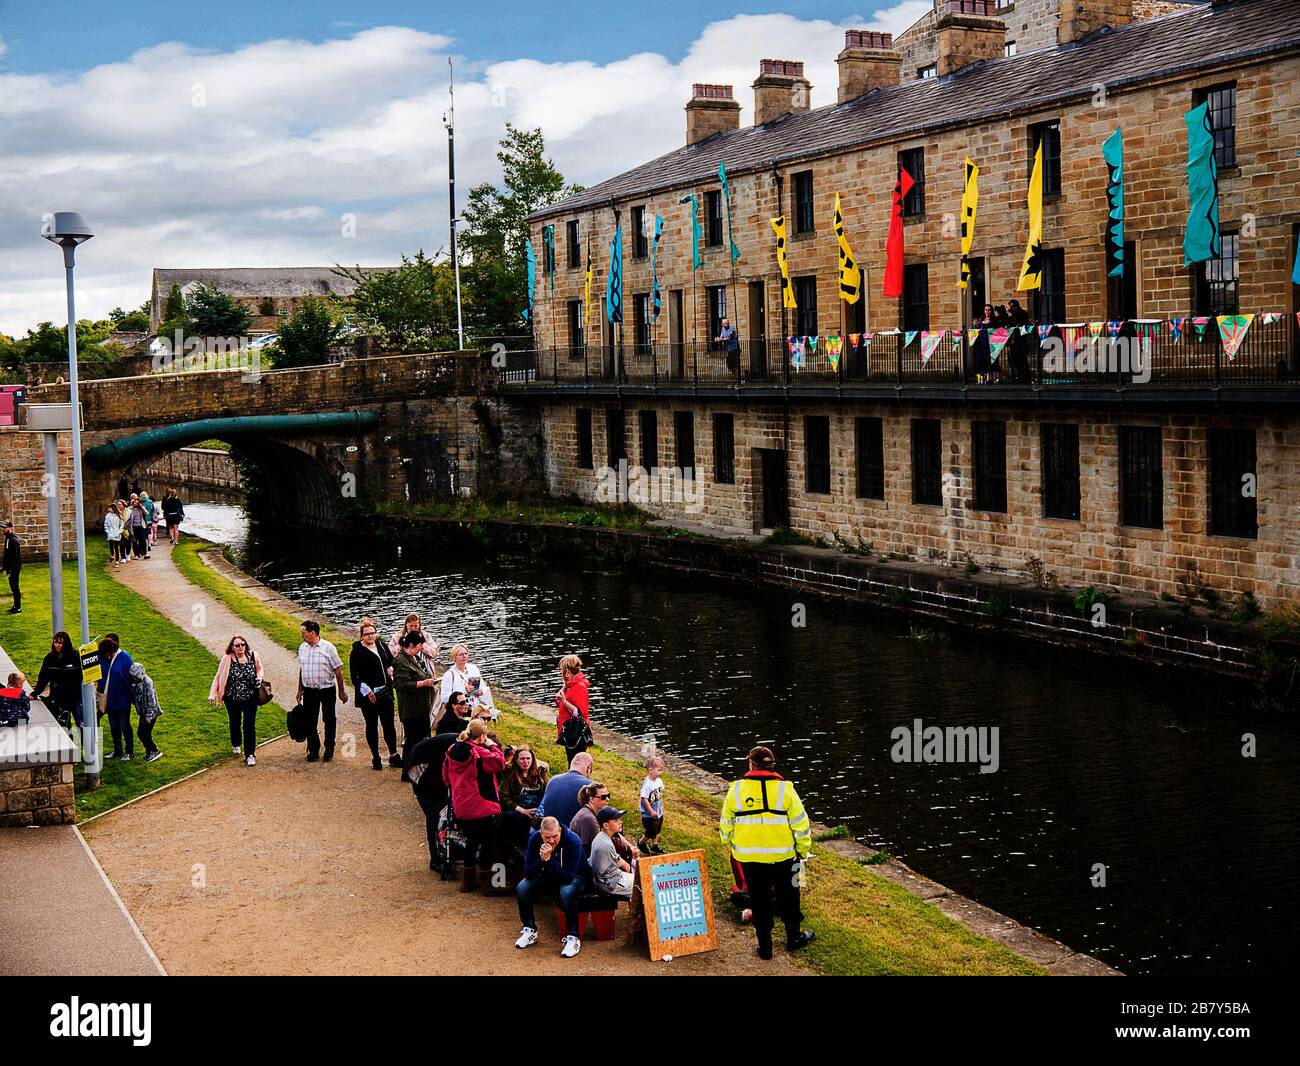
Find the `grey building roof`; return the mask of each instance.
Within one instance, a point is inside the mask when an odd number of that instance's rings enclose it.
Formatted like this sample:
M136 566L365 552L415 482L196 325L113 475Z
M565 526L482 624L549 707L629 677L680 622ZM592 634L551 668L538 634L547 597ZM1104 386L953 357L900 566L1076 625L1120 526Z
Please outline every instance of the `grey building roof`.
M1098 83L1112 91L1164 76L1300 47L1300 0L1237 0L1229 4L1190 9L1097 32L1074 44L976 63L941 79L912 80L867 93L844 103L783 116L766 124L720 132L696 144L686 146L595 185L529 217L538 218L571 213L627 197L712 181L724 159L729 175L763 169L780 162L844 150L867 143L900 139L930 130L973 123L1093 93Z
M306 295L333 295L347 297L353 293L356 284L330 267L269 267L265 268L154 268L152 290L155 303L160 301L175 283L186 291L192 286L203 285L236 297L296 297ZM395 269L391 267L368 268L360 268L367 272Z

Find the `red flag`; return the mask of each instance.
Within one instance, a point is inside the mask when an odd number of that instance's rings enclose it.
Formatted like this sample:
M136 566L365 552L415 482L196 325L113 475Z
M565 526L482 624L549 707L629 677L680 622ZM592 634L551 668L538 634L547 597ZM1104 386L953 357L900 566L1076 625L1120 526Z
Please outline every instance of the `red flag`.
M895 187L886 249L887 257L883 293L886 298L899 298L903 291L904 261L904 231L902 217L902 206L903 200L914 186L915 180L900 166L898 181Z

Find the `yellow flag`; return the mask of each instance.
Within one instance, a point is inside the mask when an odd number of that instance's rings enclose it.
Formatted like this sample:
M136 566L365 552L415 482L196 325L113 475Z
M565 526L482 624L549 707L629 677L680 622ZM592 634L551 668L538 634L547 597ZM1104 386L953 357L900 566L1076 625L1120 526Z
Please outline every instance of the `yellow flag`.
M786 255L786 222L783 214L770 220L770 224L776 235L776 256L781 276L782 296L783 307L787 309L797 309L797 304L793 288L790 280L788 263Z
M968 156L964 162L964 188L961 206L961 270L958 286L965 291L968 287L971 271L969 257L972 250L978 200L978 181L979 169Z
M1035 154L1027 201L1029 216L1029 236L1022 270L1018 285L1018 291L1036 290L1041 288L1043 265L1042 230L1043 146L1041 140Z
M592 265L590 242L590 234L588 234L587 249L587 261L585 279L585 291L583 305L583 344L587 343L588 334L589 312L591 299Z
M839 263L839 294L841 299L850 304L856 303L861 294L862 274L844 234L843 218L840 203L840 195L837 191L834 208L834 231L837 239Z

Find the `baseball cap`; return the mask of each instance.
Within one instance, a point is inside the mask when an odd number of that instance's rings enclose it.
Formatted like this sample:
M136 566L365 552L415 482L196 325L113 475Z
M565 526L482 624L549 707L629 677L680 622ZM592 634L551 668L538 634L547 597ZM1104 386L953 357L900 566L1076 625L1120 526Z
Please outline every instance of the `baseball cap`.
M598 824L603 824L611 820L623 818L626 812L622 810L617 809L611 805L601 810L597 815Z

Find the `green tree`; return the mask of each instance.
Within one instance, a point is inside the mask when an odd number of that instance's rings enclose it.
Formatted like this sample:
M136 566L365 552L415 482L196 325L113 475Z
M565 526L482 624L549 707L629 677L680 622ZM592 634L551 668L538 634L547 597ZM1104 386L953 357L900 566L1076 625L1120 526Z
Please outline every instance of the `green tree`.
M583 189L580 185L568 184L546 155L541 129L519 130L508 123L497 156L502 168L502 186L483 183L470 190L463 216L466 227L462 244L468 259L461 271L467 297L467 324L480 336L507 335L525 329L522 314L527 304L526 270L523 249L529 230L527 216ZM538 246L539 287L542 281L544 250Z
M201 337L234 337L244 335L250 326L252 316L249 309L229 295L211 287L200 285L184 304L191 320L194 334Z
M349 305L353 320L366 331L381 337L386 347L399 351L424 351L449 350L455 347L455 304L453 271L449 262L435 263L420 250L413 259L403 255L401 266L392 270L366 272L361 268L336 268L336 272L357 284Z
M178 329L184 335L196 334L186 305L186 301L178 283L174 282L162 304L158 335L173 340Z
M146 332L149 327L149 314L141 310L135 310L124 314L122 318L116 322L115 329L126 332Z
M309 295L304 298L301 307L290 315L280 326L272 353L273 365L280 368L316 365L326 362L328 349L339 343L345 333L337 311L327 299Z

